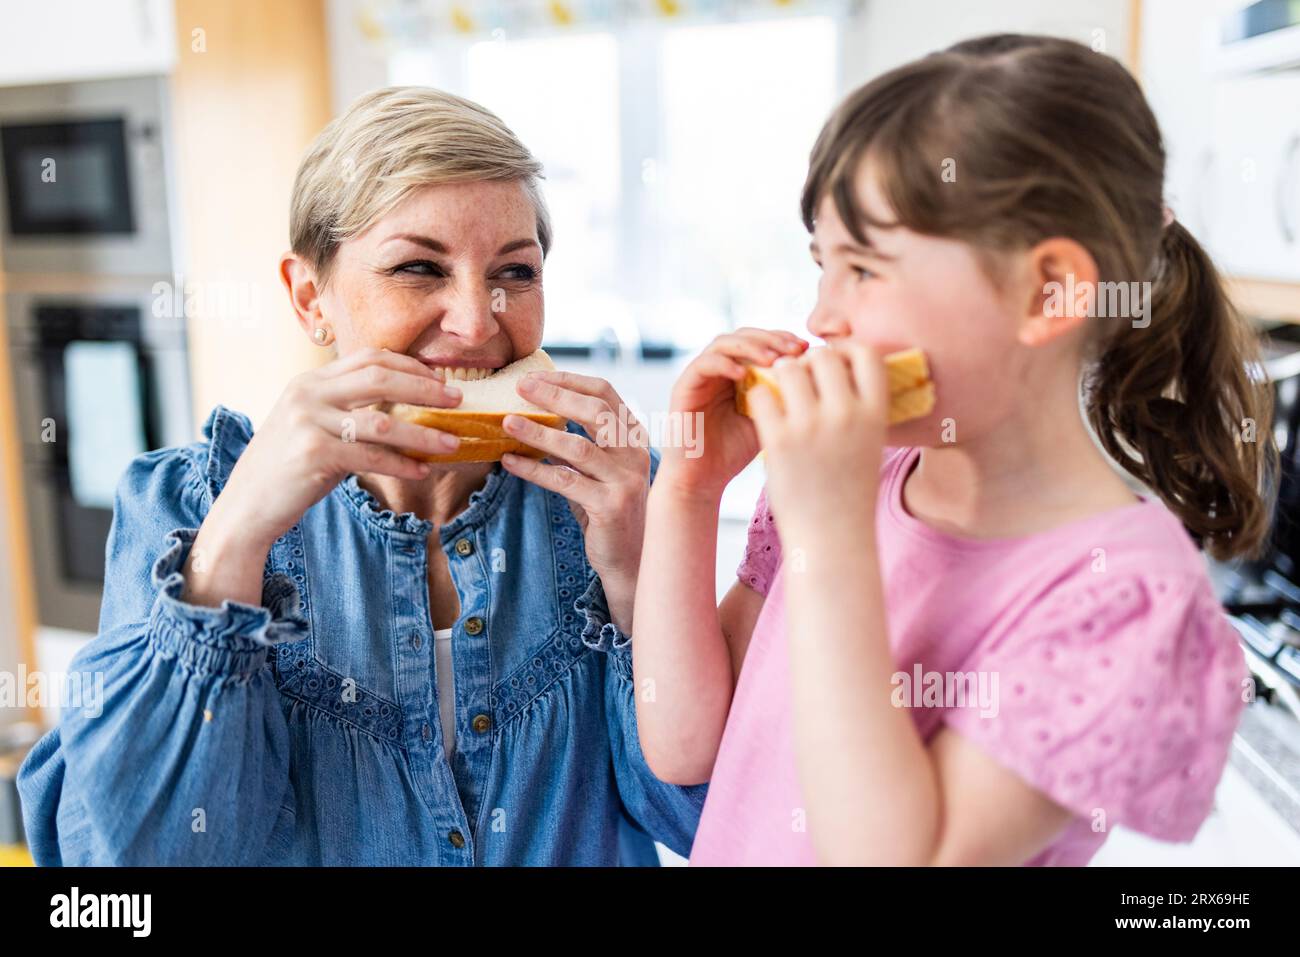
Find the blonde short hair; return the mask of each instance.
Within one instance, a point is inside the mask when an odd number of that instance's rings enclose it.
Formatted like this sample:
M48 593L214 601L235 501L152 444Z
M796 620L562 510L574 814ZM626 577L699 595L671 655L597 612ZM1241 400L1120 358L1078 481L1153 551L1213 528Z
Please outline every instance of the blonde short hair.
M475 102L428 87L406 86L381 89L362 96L322 130L302 160L294 183L290 215L290 246L325 278L340 243L361 233L398 204L413 189L434 184L486 180L519 180L536 210L538 239L545 257L551 245L552 229L548 211L538 185L543 166L496 115Z

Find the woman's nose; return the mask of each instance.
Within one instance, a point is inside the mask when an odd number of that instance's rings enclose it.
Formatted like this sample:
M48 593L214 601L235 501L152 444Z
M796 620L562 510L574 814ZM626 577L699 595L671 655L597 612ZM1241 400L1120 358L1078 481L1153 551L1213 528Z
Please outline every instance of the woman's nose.
M496 335L499 329L498 314L506 309L504 290L490 288L481 282L467 283L459 290L444 314L440 325L442 332L453 334L472 347L488 342Z

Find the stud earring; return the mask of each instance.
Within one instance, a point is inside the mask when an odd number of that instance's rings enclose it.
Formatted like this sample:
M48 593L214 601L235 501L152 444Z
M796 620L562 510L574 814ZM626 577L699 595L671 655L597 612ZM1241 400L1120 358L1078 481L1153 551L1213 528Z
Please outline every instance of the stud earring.
M315 342L319 345L323 346L329 344L331 337L329 331L323 327L317 327L314 332L313 337Z

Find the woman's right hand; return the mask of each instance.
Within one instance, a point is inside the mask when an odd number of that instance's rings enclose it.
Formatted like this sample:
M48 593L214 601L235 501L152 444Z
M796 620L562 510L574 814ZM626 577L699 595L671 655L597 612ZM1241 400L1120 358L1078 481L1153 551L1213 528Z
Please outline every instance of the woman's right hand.
M701 415L703 428L693 431L700 443L696 457L689 456L685 448L664 446L656 484L667 479L677 491L720 498L723 489L759 452L758 437L752 421L737 411L735 404L735 384L745 377L745 364L769 367L781 356L800 356L810 345L794 333L745 327L716 337L684 370L672 389L671 408L672 418Z
M226 484L203 523L191 552L190 570L200 574L187 577L187 599L200 604L217 604L222 596L260 605L262 568L270 545L351 472L370 472L419 481L430 473L430 465L401 455L400 448L439 454L455 450L460 439L441 431L401 421L368 406L387 401L453 409L462 395L414 357L379 349L364 349L299 375L290 382L237 461Z

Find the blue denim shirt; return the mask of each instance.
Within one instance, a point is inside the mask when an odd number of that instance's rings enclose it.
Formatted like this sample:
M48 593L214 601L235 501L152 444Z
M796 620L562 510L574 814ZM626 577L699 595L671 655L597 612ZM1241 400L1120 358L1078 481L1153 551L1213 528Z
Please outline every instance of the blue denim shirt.
M462 514L437 531L462 608L454 627L455 746L449 761L441 731L425 550L433 523L385 509L350 475L275 543L267 560L261 608L227 600L218 609L183 603L183 567L198 528L252 434L249 419L218 405L204 425L205 442L143 454L130 465L118 488L98 636L78 653L71 670L103 675L103 700L93 707L69 708L23 763L18 782L29 844L37 864L584 865L656 862L651 836L683 855L689 851L706 788L664 785L648 770L638 745L629 638L611 622L600 582L586 560L582 533L565 499L495 467Z

